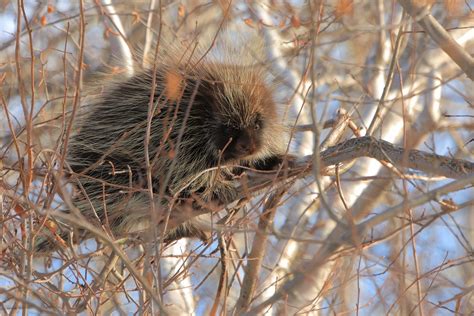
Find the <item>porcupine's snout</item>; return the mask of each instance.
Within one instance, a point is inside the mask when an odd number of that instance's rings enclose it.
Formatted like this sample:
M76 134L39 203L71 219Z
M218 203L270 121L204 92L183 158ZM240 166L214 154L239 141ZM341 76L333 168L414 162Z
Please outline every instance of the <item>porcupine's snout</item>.
M257 151L258 147L257 144L256 135L253 135L253 133L248 131L249 130L242 130L234 146L236 155L238 157L244 157L249 156L253 154Z

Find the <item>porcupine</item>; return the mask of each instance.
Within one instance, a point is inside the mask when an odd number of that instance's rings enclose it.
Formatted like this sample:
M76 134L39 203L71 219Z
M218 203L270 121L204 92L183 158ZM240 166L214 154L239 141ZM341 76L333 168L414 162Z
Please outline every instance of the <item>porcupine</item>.
M95 225L108 225L115 236L124 236L128 233L146 229L150 224L150 195L147 191L147 170L145 152L145 142L148 124L150 128L148 152L154 193L185 198L196 194L201 201L225 204L236 198L236 191L232 176L240 172L242 166L257 169L272 169L281 162L286 149L286 131L273 97L272 86L267 83L265 68L257 63L241 63L213 61L208 55L195 52L191 55L186 53L179 58L168 55L161 57L156 68L142 69L129 78L105 84L105 88L101 95L85 106L88 113L77 123L67 151L67 160L79 189L73 202L83 215ZM209 236L192 219L165 234L165 241L169 242L184 237L197 237L204 240ZM153 117L149 121L149 107L153 81L155 81ZM54 248L51 238L36 247L41 250ZM215 168L221 165L234 167ZM166 206L166 198L160 202ZM67 238L66 234L60 234L63 239Z

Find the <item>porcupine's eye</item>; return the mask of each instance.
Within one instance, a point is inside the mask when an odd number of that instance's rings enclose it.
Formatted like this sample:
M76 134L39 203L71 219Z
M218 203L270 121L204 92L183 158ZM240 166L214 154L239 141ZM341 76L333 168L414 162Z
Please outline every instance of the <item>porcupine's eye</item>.
M263 122L260 114L257 114L257 115L254 120L253 123L253 129L256 130L260 130L263 126Z

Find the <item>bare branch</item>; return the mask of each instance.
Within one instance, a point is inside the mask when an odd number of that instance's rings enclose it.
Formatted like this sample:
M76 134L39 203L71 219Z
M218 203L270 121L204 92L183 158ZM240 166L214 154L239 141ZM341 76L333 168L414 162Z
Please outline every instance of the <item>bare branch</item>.
M425 31L440 47L445 53L449 55L452 59L471 80L474 80L474 58L469 55L449 34L429 12L428 7L424 5L424 1L408 0L399 0L399 2L403 7L419 24Z
M459 178L474 173L474 163L464 160L447 157L418 150L406 150L383 140L378 140L370 136L362 137L350 139L337 145L330 147L320 154L322 168L327 167L362 157L370 157L382 161L390 163L398 169L409 168L421 171L431 175L442 176L449 178ZM282 179L297 176L299 177L308 175L311 171L312 165L312 156L306 156L291 165L289 169L284 171L284 175L278 176ZM254 190L261 190L274 180L269 180L268 177L255 176L249 175L248 187Z

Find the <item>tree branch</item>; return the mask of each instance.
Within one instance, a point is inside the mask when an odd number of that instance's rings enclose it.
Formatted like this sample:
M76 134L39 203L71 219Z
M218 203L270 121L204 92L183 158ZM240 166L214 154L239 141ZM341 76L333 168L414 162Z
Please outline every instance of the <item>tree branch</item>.
M405 168L409 168L421 171L434 176L443 176L447 178L460 178L466 175L474 173L474 163L464 160L452 158L413 149L407 151L402 147L396 146L384 140L378 140L370 136L363 136L365 137L353 138L328 148L320 153L322 169L341 163L362 157L370 157L381 161L390 163L399 169ZM307 156L296 161L291 161L288 167L281 170L275 180L275 172L267 173L253 172L248 173L245 189L241 188L241 196L245 196L244 192L253 192L262 190L267 187L291 178L308 176L312 169L312 156Z
M451 58L471 80L474 80L474 58L469 55L450 35L429 12L428 6L423 5L424 1L404 0L399 0L399 2L402 6L418 23L423 29L439 46L445 53L451 57Z

